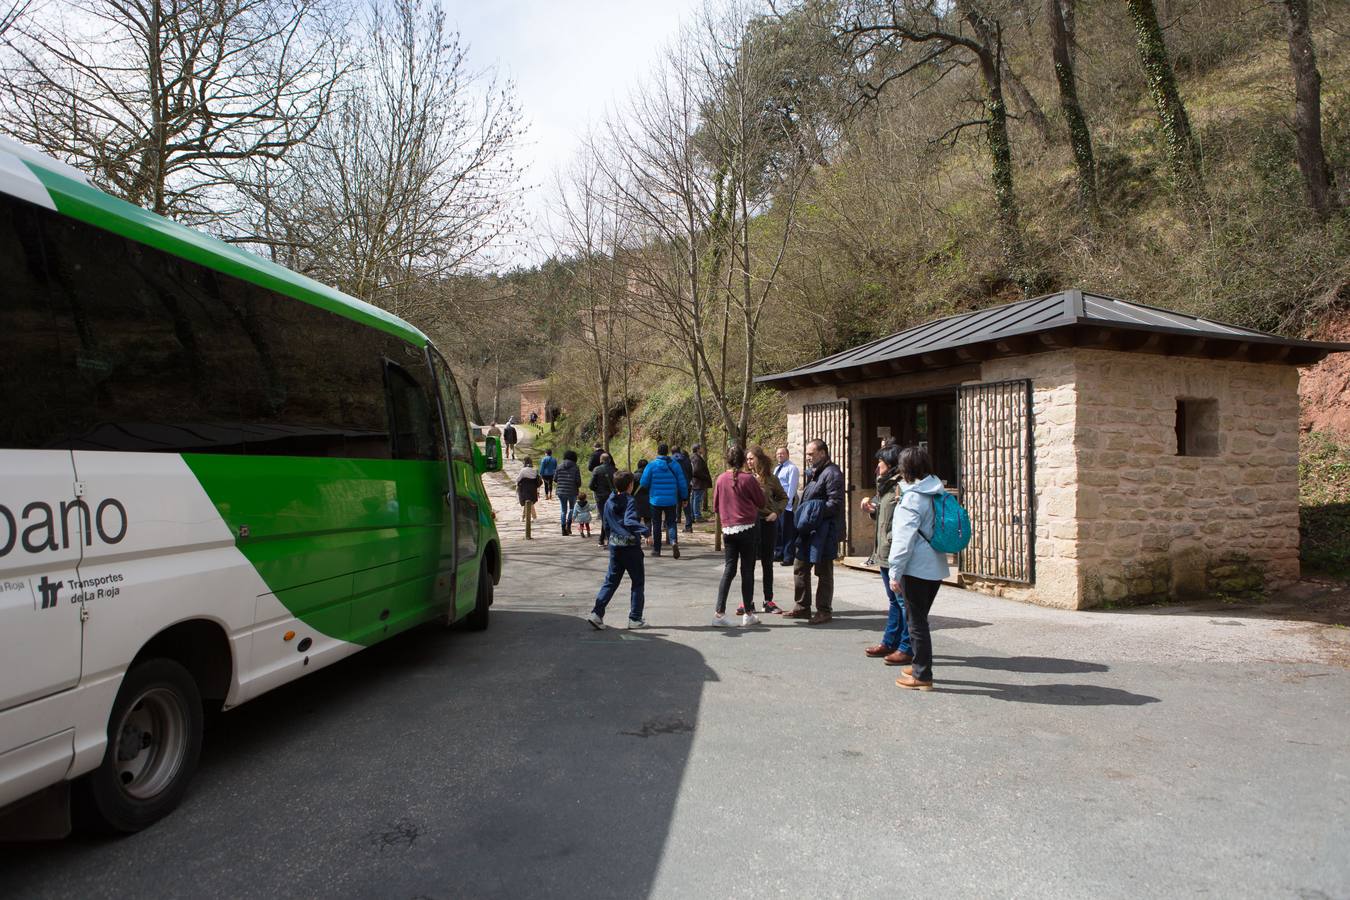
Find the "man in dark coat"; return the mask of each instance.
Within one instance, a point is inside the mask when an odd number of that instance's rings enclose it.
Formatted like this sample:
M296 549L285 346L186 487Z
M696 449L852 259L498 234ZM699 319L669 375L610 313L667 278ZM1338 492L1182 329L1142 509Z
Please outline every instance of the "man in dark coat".
M679 466L682 471L686 488L686 495L680 504L680 508L677 512L676 518L677 523L682 516L686 522L685 532L692 532L692 508L689 501L688 487L692 482L692 463L689 457L681 447L677 446L671 450L671 458Z
M601 444L597 442L593 445L593 450L588 461L587 468L588 472L593 471L600 463L604 451Z
M797 552L794 561L794 608L785 614L785 618L804 619L813 625L831 622L834 580L833 561L838 541L845 533L845 485L842 471L830 458L827 445L819 438L807 443L808 464L804 489L800 501L802 506L813 500L822 504L820 529L824 529L826 534L812 533L814 552ZM816 577L815 596L816 613L812 614L812 592L811 577L813 569ZM807 537L799 534L798 545Z
M713 482L707 463L704 449L699 444L695 444L692 449L691 461L692 473L689 481L690 487L690 499L689 504L691 523L685 531L692 531L692 523L703 520L703 502L706 496L706 492L712 488Z
M613 482L616 471L609 453L602 453L597 465L592 469L588 487L594 497L594 508L603 509L604 504L614 489ZM601 520L601 531L597 543L601 546L605 546L608 538L608 528L602 515Z

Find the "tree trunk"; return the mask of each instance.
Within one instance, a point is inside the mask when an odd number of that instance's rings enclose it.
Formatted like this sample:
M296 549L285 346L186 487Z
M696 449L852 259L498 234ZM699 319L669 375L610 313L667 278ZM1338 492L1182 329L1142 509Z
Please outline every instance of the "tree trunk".
M1050 137L1047 119L1041 107L1029 90L1004 59L1002 63L1002 75L1017 101L1021 113L1019 117L1025 119L1037 133L1042 143L1049 143Z
M1177 87L1175 76L1165 44L1153 0L1126 0L1136 34L1138 54L1160 122L1164 137L1170 167L1179 184L1199 187L1203 183L1198 149L1195 144L1185 109Z
M1070 53L1069 33L1064 20L1059 0L1046 0L1046 15L1050 28L1054 66L1060 94L1060 104L1069 130L1070 142L1077 171L1080 205L1088 212L1095 211L1097 204L1095 177L1095 164L1090 131L1078 100L1076 89L1076 78Z
M499 420L501 386L501 370L500 355L495 358L495 368L493 394L493 410L492 419L494 422Z
M484 424L484 419L480 405L479 394L480 375L475 372L470 381L469 397L473 419L474 424Z
M1329 219L1334 203L1332 195L1330 172L1326 161L1322 138L1320 118L1320 74L1316 64L1315 49L1310 30L1308 0L1284 0L1291 66L1295 87L1295 129L1297 141L1297 161L1304 180L1309 204L1319 220L1324 222Z

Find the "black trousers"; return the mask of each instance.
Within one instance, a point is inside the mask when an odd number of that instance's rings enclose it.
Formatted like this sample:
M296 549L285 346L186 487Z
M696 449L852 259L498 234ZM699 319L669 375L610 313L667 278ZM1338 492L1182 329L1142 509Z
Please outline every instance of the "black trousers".
M775 561L774 557L778 533L774 523L770 523L761 518L756 528L759 535L758 550L758 557L761 567L761 577L763 588L763 597L766 605L774 599L773 571Z
M728 595L731 585L740 567L742 604L747 613L754 611L754 569L759 546L758 526L748 530L732 534L723 534L724 569L719 588L716 610L719 614L725 613Z
M913 657L912 669L914 678L921 681L932 681L932 658L933 654L930 635L929 612L942 582L905 575L902 580L903 598Z

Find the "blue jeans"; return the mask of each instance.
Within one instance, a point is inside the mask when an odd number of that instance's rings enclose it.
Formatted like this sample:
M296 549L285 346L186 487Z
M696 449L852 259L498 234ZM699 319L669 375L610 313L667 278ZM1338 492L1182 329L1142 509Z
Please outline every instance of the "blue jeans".
M665 522L665 534L670 545L674 546L678 541L678 530L680 517L678 506L651 506L652 514L652 524L653 550L659 552L661 547L663 517Z
M902 597L896 594L891 587L888 568L883 566L879 569L889 601L889 608L887 625L881 641L881 645L907 653L912 652L909 630Z
M560 509L561 509L560 522L562 528L566 529L570 525L576 497L566 497L559 495Z
M706 489L693 489L690 493L690 499L689 504L691 521L702 517L703 504L706 494Z
M633 546L610 546L609 566L603 583L596 597L593 613L603 618L607 606L617 590L624 574L628 574L630 582L630 603L629 620L637 620L642 618L644 607L644 586L645 578L643 552L640 545Z

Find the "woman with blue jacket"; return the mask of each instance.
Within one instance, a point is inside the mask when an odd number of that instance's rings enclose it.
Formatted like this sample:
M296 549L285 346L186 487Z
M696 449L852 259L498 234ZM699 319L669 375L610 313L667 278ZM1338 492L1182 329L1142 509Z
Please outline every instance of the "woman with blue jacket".
M932 548L929 541L935 530L934 499L946 491L941 481L933 472L930 457L926 450L918 447L909 447L900 452L898 466L903 484L902 496L893 513L891 546L888 562L891 589L902 597L913 656L912 666L905 667L895 683L901 688L926 691L932 689L932 651L928 615L941 582L950 575L945 556Z

